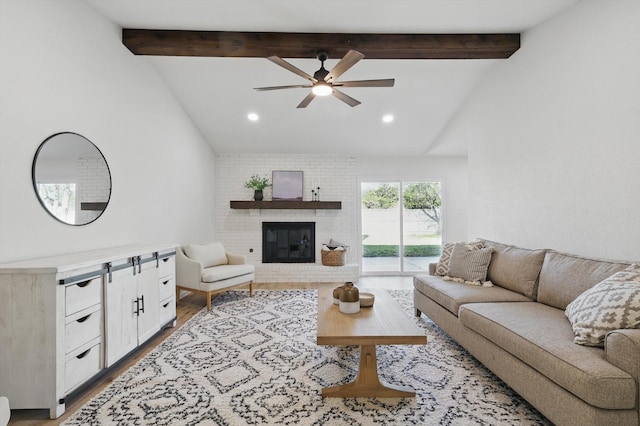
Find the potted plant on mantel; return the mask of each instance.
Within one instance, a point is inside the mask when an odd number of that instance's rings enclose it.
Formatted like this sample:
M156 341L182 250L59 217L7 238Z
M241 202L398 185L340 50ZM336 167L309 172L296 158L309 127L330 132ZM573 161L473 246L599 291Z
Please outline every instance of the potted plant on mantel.
M254 201L263 201L263 190L272 185L267 177L261 177L254 173L247 182L245 182L244 186L250 189L254 189Z

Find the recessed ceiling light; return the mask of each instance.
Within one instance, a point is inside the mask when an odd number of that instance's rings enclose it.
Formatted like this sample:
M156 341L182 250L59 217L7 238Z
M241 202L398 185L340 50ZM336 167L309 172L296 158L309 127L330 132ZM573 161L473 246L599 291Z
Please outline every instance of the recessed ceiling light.
M389 123L393 121L394 121L394 116L390 114L389 114L382 116L382 121L385 123Z
M259 118L258 114L254 113L249 113L247 116L247 117L250 121L254 121L254 122L259 120Z

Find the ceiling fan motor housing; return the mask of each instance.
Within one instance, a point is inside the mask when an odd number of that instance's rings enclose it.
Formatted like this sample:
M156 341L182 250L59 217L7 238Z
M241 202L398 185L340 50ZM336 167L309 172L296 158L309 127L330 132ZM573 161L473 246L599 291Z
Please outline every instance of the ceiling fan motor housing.
M321 67L318 71L317 70L314 74L314 78L320 82L322 82L326 79L325 78L329 72L322 66Z

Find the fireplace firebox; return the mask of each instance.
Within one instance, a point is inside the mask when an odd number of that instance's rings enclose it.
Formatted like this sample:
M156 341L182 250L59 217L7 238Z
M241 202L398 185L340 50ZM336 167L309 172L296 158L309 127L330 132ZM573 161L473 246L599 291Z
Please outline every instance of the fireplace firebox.
M315 263L315 222L263 222L262 227L262 240L263 244L262 251L262 263Z

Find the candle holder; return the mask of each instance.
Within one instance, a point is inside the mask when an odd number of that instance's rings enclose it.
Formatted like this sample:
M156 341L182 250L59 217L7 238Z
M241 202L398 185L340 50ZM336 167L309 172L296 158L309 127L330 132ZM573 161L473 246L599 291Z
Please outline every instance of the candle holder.
M311 190L312 196L312 201L320 201L320 187L316 187L316 188Z

